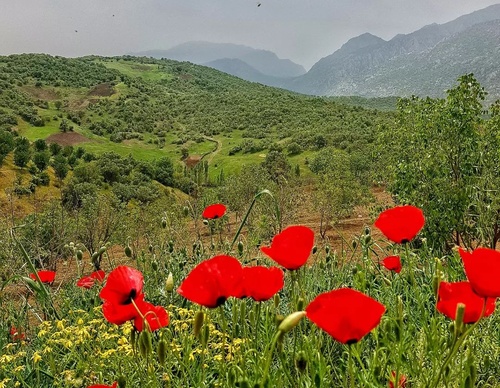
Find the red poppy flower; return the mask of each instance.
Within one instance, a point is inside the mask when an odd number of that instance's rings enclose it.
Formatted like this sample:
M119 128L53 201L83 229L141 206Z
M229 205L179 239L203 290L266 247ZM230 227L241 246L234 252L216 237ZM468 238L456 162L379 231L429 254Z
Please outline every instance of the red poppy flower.
M45 270L40 270L42 271L37 271L37 273L42 283L49 283L47 284L53 283L54 280L57 272ZM34 273L29 274L30 278L36 281L36 277Z
M465 281L452 283L442 281L439 286L438 293L437 310L449 318L455 320L458 302L465 305L464 320L463 318L464 323L473 323L477 321L481 318L481 314L484 307L484 303L486 303L486 308L483 317L491 315L495 309L496 298L484 298L477 295L472 289L470 283Z
M146 320L149 326L149 331L154 331L168 325L169 321L169 317L167 312L164 307L160 306L155 306L152 304L145 301L138 303L138 307L141 313ZM142 317L138 315L134 321L134 327L139 331L144 331L144 321Z
M261 251L286 269L295 270L305 264L312 250L314 243L314 233L310 228L303 226L290 226L274 237L270 247L260 247Z
M226 212L226 206L218 203L219 204L214 204L207 206L204 210L202 214L202 217L206 219L214 219L221 218Z
M118 384L119 383L115 382L111 385L108 385L100 384L88 386L88 388L117 388Z
M401 374L399 378L398 388L405 388L406 386L406 381L407 379L405 375ZM394 384L396 376L396 372L394 371L392 371L391 375L392 377L389 382L389 388L394 388Z
M136 269L126 266L120 266L110 272L105 285L100 293L100 298L104 300L103 309L103 313L105 317L110 323L121 324L129 320L135 319L138 314L136 309L132 301L136 303L143 301L144 297L143 290L143 276L141 272Z
M282 270L276 267L253 266L251 267L243 267L243 276L241 284L241 288L235 296L239 298L249 297L257 301L265 301L271 298L284 287L284 274Z
M458 249L464 264L465 273L475 293L482 297L490 297L495 298L500 297L500 252L489 248L479 248L470 253L462 249Z
M399 206L383 211L379 216L375 222L375 226L390 240L398 244L411 241L424 226L425 220L422 210L416 207L409 205L404 206Z
M240 287L240 283L242 279L242 267L240 263L235 257L220 255L204 261L197 265L188 275L184 280L178 289L177 292L192 302L211 308L217 307L223 304L228 297L236 295Z
M318 295L306 308L307 317L336 340L344 344L351 344L357 342L377 326L380 322L382 316L386 310L384 305L368 296L358 291L348 288L342 288Z
M382 265L387 269L396 273L400 273L402 266L401 261L399 256L389 256L387 257L381 261Z
M96 280L100 282L104 281L105 276L105 272L103 270L99 270L94 272L88 276L82 277L82 278L78 280L77 285L79 287L89 289L93 286Z
M12 341L15 341L24 340L26 337L25 333L21 330L13 326L10 330L10 334Z

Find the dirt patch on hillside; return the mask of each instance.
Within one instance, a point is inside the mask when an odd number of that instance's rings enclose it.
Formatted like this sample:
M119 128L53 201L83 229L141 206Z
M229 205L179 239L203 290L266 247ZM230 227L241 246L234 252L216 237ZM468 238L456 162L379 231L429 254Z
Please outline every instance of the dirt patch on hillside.
M46 140L46 142L51 143L56 143L62 146L74 145L85 142L89 142L91 140L78 133L74 132L67 132L65 133L59 133L50 135Z
M37 99L48 101L52 101L60 99L60 97L59 93L52 89L47 89L39 87L31 86L24 86L20 89Z
M112 96L115 92L114 87L109 83L102 83L97 85L89 91L88 96L92 96L107 97Z
M201 158L201 156L197 155L190 155L192 156L188 156L184 161L184 163L188 168L192 168L194 167L200 162Z

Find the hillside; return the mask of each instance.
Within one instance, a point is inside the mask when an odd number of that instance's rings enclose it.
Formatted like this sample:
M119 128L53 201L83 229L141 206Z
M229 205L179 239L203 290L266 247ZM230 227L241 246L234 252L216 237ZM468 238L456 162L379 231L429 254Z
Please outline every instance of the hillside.
M212 69L185 62L128 57L116 58L93 57L70 59L45 55L17 55L1 58L3 91L0 95L0 114L17 124L18 132L32 141L59 133L62 120L66 119L75 132L83 136L86 141L77 144L89 152L99 153L113 151L123 156L130 154L141 160L152 160L166 155L179 162L183 153L194 156L208 153L215 147L209 136L223 145L212 161L211 175L216 175L223 169L225 173L237 172L243 164L260 163L269 150L277 147L286 151L289 144L300 144L300 152L294 152L291 161L304 167L307 156L323 147L340 144L344 149L361 148L372 140L377 127L390 120L390 115L348 106L319 98L309 97L244 81Z

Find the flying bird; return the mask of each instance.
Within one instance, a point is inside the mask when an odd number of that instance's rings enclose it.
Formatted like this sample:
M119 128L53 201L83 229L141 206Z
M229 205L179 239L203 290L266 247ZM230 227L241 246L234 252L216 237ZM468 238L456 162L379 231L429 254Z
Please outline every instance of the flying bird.
M257 7L260 7L261 5L261 3L259 1L257 4Z

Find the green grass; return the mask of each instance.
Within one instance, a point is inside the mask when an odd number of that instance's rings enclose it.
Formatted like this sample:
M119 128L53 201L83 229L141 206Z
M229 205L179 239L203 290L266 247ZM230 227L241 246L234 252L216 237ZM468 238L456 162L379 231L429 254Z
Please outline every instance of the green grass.
M122 73L128 76L133 77L140 77L145 80L152 81L156 81L164 79L170 79L173 77L166 73L159 70L158 65L154 64L148 64L132 63L121 60L115 61L97 61L95 62L100 63L108 68L117 70Z

